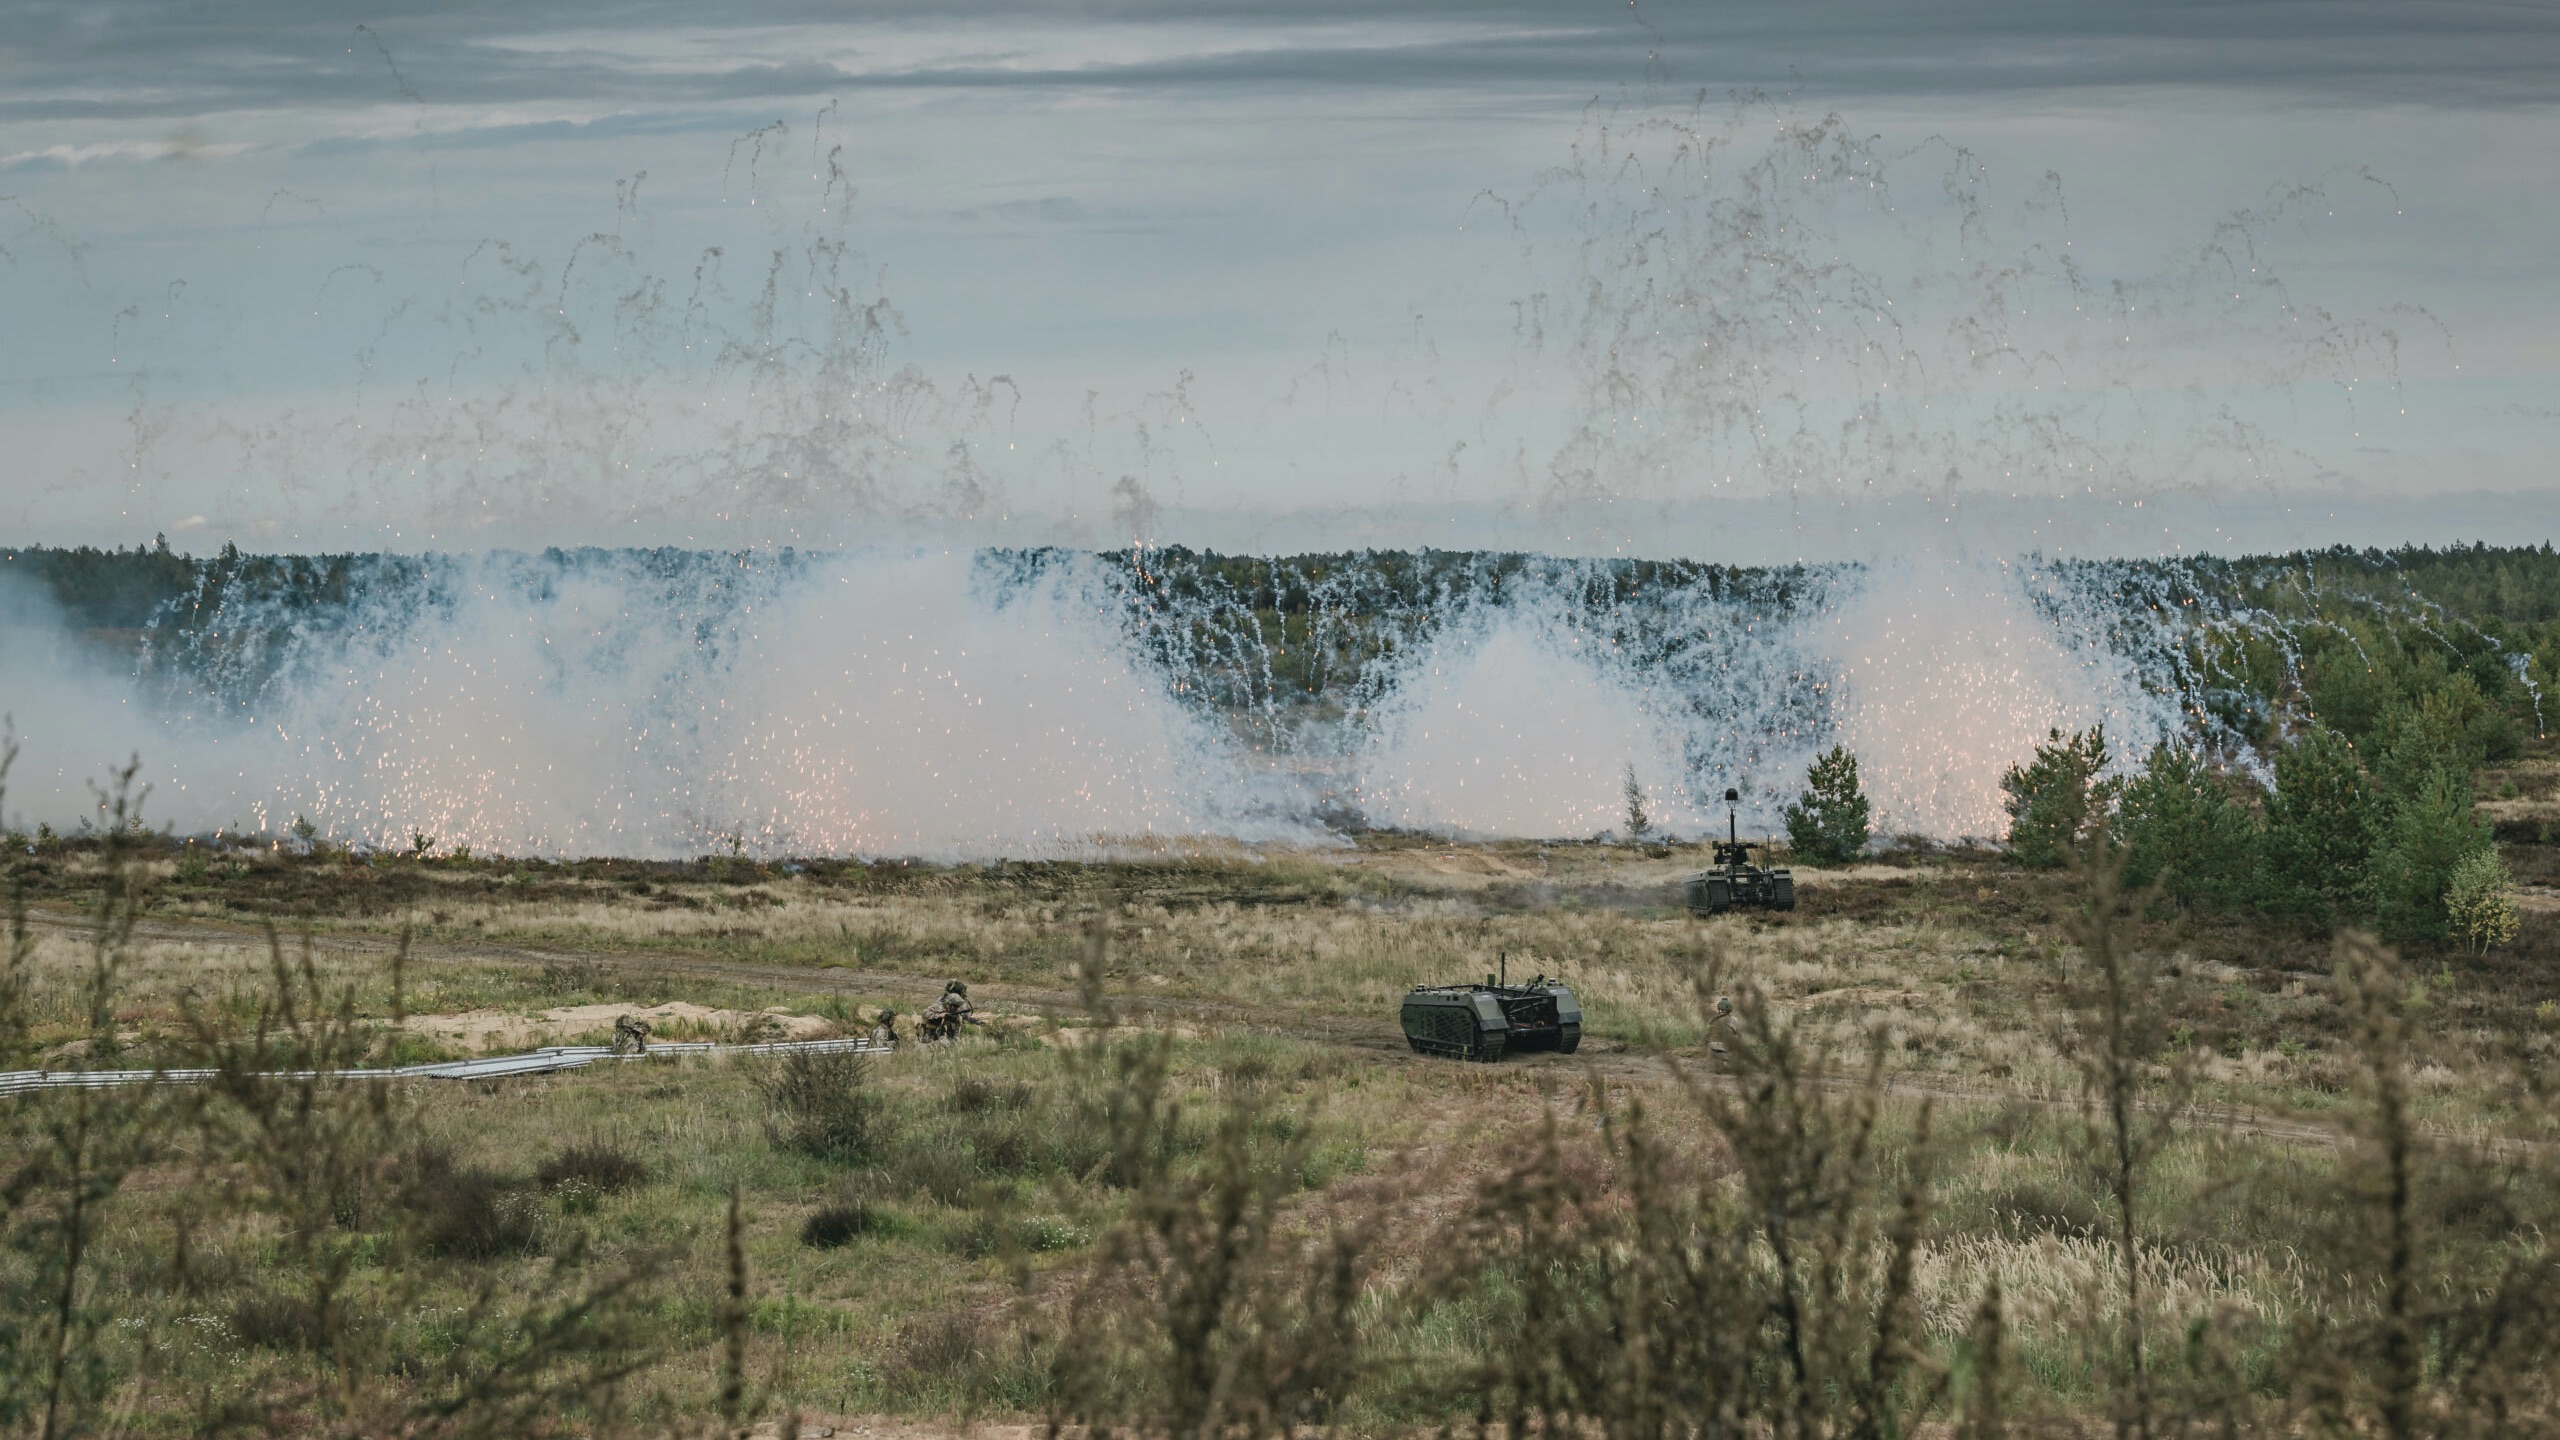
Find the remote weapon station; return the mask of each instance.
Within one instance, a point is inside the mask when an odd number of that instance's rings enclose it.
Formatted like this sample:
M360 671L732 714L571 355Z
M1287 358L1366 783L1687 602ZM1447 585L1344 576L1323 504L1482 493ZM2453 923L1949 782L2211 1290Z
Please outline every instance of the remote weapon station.
M1486 975L1484 983L1415 987L1404 999L1401 1012L1402 1028L1414 1052L1494 1063L1513 1051L1551 1050L1570 1055L1579 1047L1582 1013L1578 1002L1565 984L1539 975L1518 988L1507 984L1507 958L1498 973Z
M1728 803L1729 841L1714 844L1712 866L1688 879L1685 889L1686 907L1694 916L1711 916L1741 906L1791 912L1795 903L1791 871L1785 868L1764 868L1748 863L1752 846L1739 841L1734 807L1738 804L1738 790L1729 788L1725 797Z

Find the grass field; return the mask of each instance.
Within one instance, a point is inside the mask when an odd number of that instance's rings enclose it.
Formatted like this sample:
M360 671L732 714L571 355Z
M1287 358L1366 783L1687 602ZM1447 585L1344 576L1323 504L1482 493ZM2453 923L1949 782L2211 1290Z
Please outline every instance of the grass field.
M662 1036L851 1033L964 977L993 1024L970 1038L819 1075L758 1062L643 1061L487 1085L157 1091L91 1117L99 1193L70 1278L46 1256L67 1101L12 1101L12 1301L66 1294L62 1342L95 1361L85 1403L124 1430L465 1431L664 1429L746 1417L1076 1418L1174 1431L1205 1416L1241 1432L1316 1422L1367 1432L1557 1414L1634 1428L1632 1367L1762 1356L1774 1294L1815 1317L1788 1355L1828 1406L1759 1414L1755 1427L1841 1434L1869 1423L2102 1429L2128 1416L2447 1434L2494 1372L2510 1429L2552 1423L2512 1327L2558 1309L2537 1225L2554 1209L2546 1074L2560 1028L2560 916L2528 885L2524 934L2488 957L2406 956L2381 1001L2323 935L2142 912L2115 932L2146 982L2129 1170L2116 1170L2092 1056L2081 882L1979 853L1908 850L1841 872L1800 871L1796 913L1693 920L1676 886L1705 856L1681 847L1465 845L1375 834L1332 849L1267 854L1220 847L1106 864L570 863L304 855L273 847L57 845L10 861L27 912L9 997L22 1063L54 1068L328 1054L386 1063L603 1038L614 1012L659 1010ZM1404 989L1496 970L1565 976L1590 1017L1582 1053L1471 1067L1409 1055L1395 1024ZM2446 1367L2395 1411L2391 1346L2424 1329L2390 1298L2390 1276L2423 1277L2434 1311L2507 1326L2466 1381ZM1763 1225L1800 1201L1808 1289ZM2526 881L2560 873L2540 845L2507 846ZM1715 993L1746 998L1737 1021L1707 1025ZM2373 1176L2405 1170L2401 1199L2373 1201ZM10 1424L34 1425L21 1362Z

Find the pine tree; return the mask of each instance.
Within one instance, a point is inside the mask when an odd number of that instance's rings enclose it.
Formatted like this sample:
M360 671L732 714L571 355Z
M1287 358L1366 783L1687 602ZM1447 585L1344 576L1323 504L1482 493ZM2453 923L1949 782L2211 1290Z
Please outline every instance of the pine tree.
M2372 865L2379 921L2385 937L2400 941L2442 941L2448 937L2447 901L2455 872L2475 854L2491 845L2488 830L2472 816L2472 789L2462 772L2445 768L2426 778L2415 794L2400 799Z
M1844 745L1836 745L1810 765L1803 795L1783 810L1791 848L1796 856L1816 864L1841 864L1861 854L1870 836L1871 808L1860 786L1857 761Z
M2228 782L2188 746L2162 740L2152 751L2142 772L2125 787L2112 836L2125 847L2125 883L2136 888L2160 879L2167 894L2183 905L2234 909L2250 900L2256 878L2257 825L2249 810L2234 798Z
M2273 757L2274 787L2266 802L2266 822L2260 846L2259 905L2271 913L2296 915L2324 924L2335 924L2361 911L2369 896L2368 863L2386 819L2381 799L2367 779L2346 736L2319 723Z
M1654 828L1645 806L1645 795L1631 762L1624 771L1625 832L1631 842L1642 842Z
M2001 778L2012 823L2007 842L2014 860L2034 868L2054 868L2065 864L2111 806L2114 787L2098 779L2108 760L2102 725L2068 736L2056 727L2024 766L2013 766Z

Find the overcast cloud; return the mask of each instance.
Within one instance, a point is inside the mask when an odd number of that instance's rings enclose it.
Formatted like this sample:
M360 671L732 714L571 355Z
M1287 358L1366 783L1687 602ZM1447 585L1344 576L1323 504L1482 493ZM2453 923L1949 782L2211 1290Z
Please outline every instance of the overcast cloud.
M1906 0L1814 0L1785 4L1445 3L1169 4L990 3L965 7L776 3L727 8L716 23L698 6L545 4L326 5L119 3L11 6L0 115L15 120L201 119L280 106L371 106L396 97L481 105L667 105L832 96L857 87L1131 89L1254 84L1568 91L1625 84L1651 55L1664 75L1700 84L1814 89L1844 96L1963 95L2103 86L2212 86L2335 103L2548 104L2560 75L2560 10L2535 5L2261 0L2256 3L1910 3Z
M2560 382L2546 319L2560 307L2560 6L2359 3L1119 4L592 6L534 0L500 5L0 5L0 539L134 539L162 529L190 543L472 545L605 541L857 543L876 538L1297 543L1524 543L1576 549L1855 550L1878 532L1848 501L1991 503L2029 541L2125 548L2386 538L2450 517L2550 539ZM1733 258L1761 238L1732 207L1763 202L1796 226L1759 269ZM1793 138L1839 114L1837 171L1790 172ZM1858 352L1810 335L1859 305ZM1678 135L1705 136L1717 159L1683 171ZM2147 495L2176 521L2123 523ZM1988 325L2015 366L1974 353Z

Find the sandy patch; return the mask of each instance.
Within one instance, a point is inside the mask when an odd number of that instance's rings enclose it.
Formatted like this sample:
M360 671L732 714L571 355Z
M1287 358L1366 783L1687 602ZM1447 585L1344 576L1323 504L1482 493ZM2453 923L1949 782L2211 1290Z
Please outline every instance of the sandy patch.
M854 1417L802 1414L798 1432L805 1437L823 1437L827 1440L1031 1440L1046 1433L1046 1426L1015 1423L973 1423L880 1416ZM780 1420L764 1420L748 1431L750 1440L777 1440L781 1433Z
M512 1050L567 1043L593 1043L609 1038L617 1019L627 1014L649 1025L658 1039L753 1039L765 1041L824 1038L837 1032L834 1023L822 1017L792 1014L779 1008L754 1012L708 1007L683 1001L648 1007L608 1003L558 1007L535 1012L484 1010L442 1015L410 1016L404 1028L470 1050Z
M1180 1040L1198 1039L1203 1032L1198 1027L1176 1024L1124 1023L1107 1028L1085 1025L1062 1025L1046 1029L1041 1036L1044 1042L1065 1049L1082 1049L1107 1035L1117 1038L1167 1036Z

